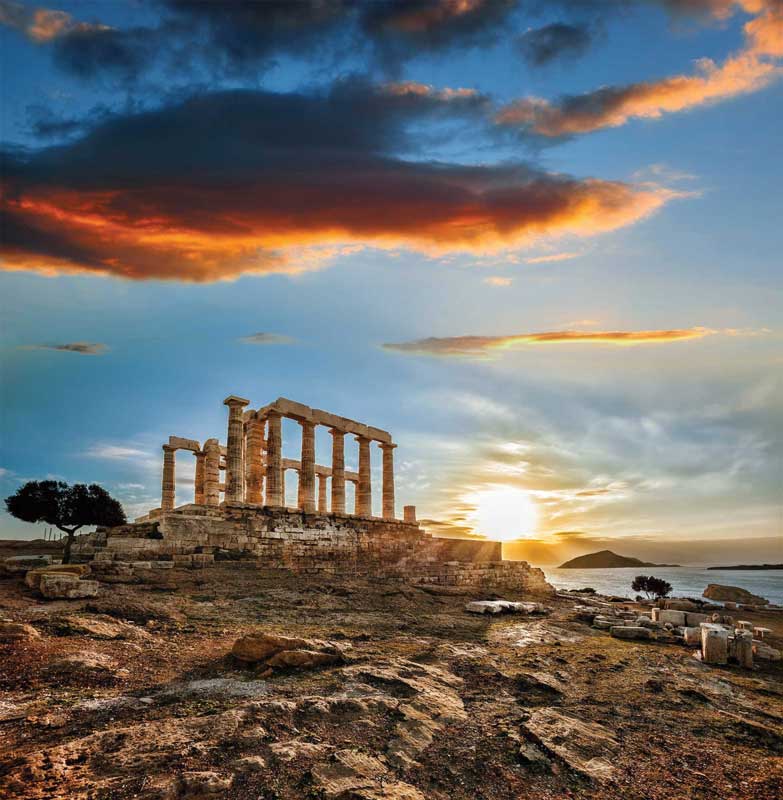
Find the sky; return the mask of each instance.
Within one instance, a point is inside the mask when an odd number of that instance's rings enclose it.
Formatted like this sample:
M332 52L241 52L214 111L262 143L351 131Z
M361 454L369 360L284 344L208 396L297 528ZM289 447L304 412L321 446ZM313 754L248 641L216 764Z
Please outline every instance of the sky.
M432 534L503 539L506 556L549 565L598 548L661 561L694 564L783 561L783 301L782 258L783 2L779 0L331 0L212 2L208 0L100 0L46 5L0 0L1 284L0 490L5 497L31 478L102 483L133 518L160 504L161 445L170 435L226 441L226 395L240 395L257 408L282 396L390 431L396 441L397 511L412 503ZM193 501L193 459L178 453L177 504ZM42 531L0 512L0 537L32 538ZM299 426L284 423L284 456L298 458ZM380 510L380 451L373 447L374 508ZM329 435L317 431L317 461L329 464ZM288 501L295 504L296 483L289 472ZM346 460L355 469L357 453L348 441Z

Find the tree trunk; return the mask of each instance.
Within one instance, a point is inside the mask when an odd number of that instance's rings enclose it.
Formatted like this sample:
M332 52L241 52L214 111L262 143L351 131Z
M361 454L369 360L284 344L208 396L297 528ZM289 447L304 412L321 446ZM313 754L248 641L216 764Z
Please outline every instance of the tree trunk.
M63 527L58 526L56 527L66 533L67 536L63 551L62 564L69 564L71 559L71 551L72 545L76 532L81 526L69 530Z

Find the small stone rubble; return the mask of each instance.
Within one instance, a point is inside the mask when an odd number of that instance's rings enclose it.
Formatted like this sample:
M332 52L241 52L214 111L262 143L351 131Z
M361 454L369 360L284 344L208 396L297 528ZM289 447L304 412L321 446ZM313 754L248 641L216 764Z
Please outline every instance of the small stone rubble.
M606 631L614 638L630 640L676 643L699 648L695 655L705 664L723 665L733 663L747 669L753 669L754 660L781 661L781 651L768 645L763 639L771 630L744 620L735 622L734 616L723 613L703 613L687 610L699 608L697 604L687 600L665 600L663 608L655 606L642 613L624 607L618 608L609 603L586 603L582 597L574 610L574 619L590 624L595 629Z
M551 610L539 602L516 602L504 600L486 600L484 601L474 601L470 602L465 605L465 611L477 614L493 615L507 613L536 614L546 614Z

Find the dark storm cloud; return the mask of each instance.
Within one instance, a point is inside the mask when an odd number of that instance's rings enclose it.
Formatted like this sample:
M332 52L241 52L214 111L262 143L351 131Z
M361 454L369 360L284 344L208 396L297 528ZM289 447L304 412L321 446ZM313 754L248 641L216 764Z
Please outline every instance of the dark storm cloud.
M565 57L572 58L583 54L590 46L593 40L593 35L589 27L583 24L570 24L559 22L528 31L519 38L518 43L520 51L527 62L534 66L543 66L555 60Z
M81 78L89 78L104 72L128 80L136 79L154 56L160 44L161 33L159 29L137 28L123 30L86 26L75 28L56 38L52 44L54 62L62 69Z
M417 83L370 84L356 79L341 81L325 93L289 94L244 90L199 95L159 110L106 117L79 140L30 152L3 153L3 251L5 269L91 271L138 279L156 278L205 281L234 277L245 272L298 271L314 267L301 248L357 246L406 247L422 251L489 250L518 245L534 237L566 233L590 235L629 224L661 207L673 194L611 181L581 180L522 164L479 166L403 159L401 153L415 151L417 142L409 133L409 123L483 115L486 99L471 90L434 89Z

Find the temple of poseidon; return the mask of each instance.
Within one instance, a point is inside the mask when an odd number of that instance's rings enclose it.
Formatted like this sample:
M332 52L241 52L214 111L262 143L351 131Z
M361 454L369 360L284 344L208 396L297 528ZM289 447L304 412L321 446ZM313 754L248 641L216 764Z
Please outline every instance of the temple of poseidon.
M256 409L249 408L250 401L232 394L224 400L228 413L225 445L214 437L205 441L171 436L163 448L161 505L129 524L80 536L75 552L79 559L89 561L93 572L118 581L149 569L206 568L228 561L233 567L259 570L266 575L291 574L381 578L415 583L532 592L551 591L542 572L523 562L503 561L500 542L432 537L418 525L414 506L404 506L403 520L395 518L394 442L387 431L283 398ZM195 456L195 502L176 506L176 451L189 451ZM301 427L301 454L299 460L282 457L282 418L295 420ZM381 515L372 515L371 453L373 441L381 450ZM316 464L315 427L326 426L331 436L331 464ZM297 507L285 506L285 476L288 469L298 472ZM358 472L345 471L346 437L354 438L358 448ZM346 481L355 486L353 514L346 507Z

